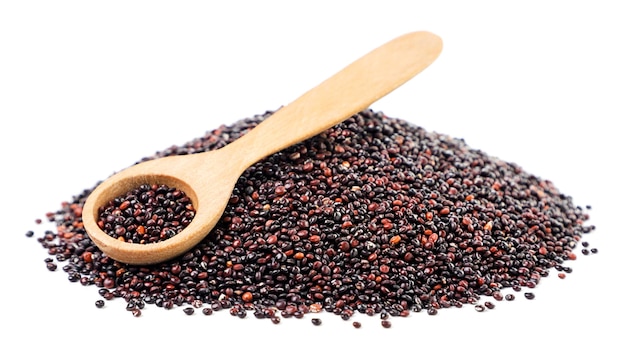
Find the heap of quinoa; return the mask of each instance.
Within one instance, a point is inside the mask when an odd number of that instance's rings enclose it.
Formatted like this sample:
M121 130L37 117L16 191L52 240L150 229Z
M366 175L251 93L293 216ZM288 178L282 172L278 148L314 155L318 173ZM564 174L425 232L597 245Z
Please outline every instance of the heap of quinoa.
M257 317L279 322L280 318L299 317L312 312L327 311L350 320L356 313L404 316L424 310L433 315L443 308L477 305L483 296L502 301L505 288L516 291L534 289L542 278L557 270L560 276L571 271L566 262L577 258L573 251L594 228L586 223L590 216L549 181L523 171L522 167L469 147L464 140L429 131L383 113L366 110L316 136L270 156L247 169L239 179L222 218L206 239L185 255L167 262L148 266L127 265L106 257L91 241L81 225L82 206L92 189L85 190L46 216L58 229L47 232L38 240L50 255L45 264L53 271L61 261L70 281L97 288L103 300L124 298L135 315L147 304L169 309L180 305L189 315L200 308L206 315L223 308L242 318L248 310ZM272 114L268 112L216 128L180 146L173 146L138 161L218 149L230 143Z

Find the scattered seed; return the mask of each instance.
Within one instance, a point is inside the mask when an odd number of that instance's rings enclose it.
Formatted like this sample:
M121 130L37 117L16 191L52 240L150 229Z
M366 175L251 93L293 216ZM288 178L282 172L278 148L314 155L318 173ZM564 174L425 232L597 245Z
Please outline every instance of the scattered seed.
M242 300L245 302L251 302L253 299L253 294L250 292L246 292L242 294Z

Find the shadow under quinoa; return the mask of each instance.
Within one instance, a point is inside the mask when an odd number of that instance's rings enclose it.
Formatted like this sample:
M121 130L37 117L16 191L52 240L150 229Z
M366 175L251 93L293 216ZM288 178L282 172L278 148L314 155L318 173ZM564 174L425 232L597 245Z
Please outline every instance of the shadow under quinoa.
M122 298L136 306L151 304L168 309L178 305L201 310L205 316L224 309L243 319L250 310L253 316L279 324L281 318L299 318L308 313L328 311L348 321L356 314L402 316L426 310L429 315L436 315L439 309L474 304L487 295L496 301L513 300L514 294L503 294L502 289L532 289L554 269L569 274L566 261L576 258L573 252L581 238L595 228L584 224L589 216L567 196L559 192L551 182L527 173L520 167L469 147L462 140L425 130L400 119L391 118L367 109L321 134L271 156L247 169L238 181L224 215L207 238L182 257L152 266L133 266L114 261L102 253L86 235L81 224L80 210L90 190L82 192L49 216L60 230L39 240L50 255L68 263L64 266L70 280L98 287L103 299ZM171 147L145 159L215 150L240 137L272 113L268 112L211 131L183 145Z

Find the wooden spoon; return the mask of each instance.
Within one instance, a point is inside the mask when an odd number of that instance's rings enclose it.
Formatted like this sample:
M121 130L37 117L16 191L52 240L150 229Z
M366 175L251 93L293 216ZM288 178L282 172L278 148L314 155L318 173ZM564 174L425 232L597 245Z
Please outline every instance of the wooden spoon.
M112 259L131 264L153 264L176 257L190 250L208 234L221 217L239 177L251 165L272 154L318 134L363 110L407 81L431 64L441 54L442 42L439 37L428 32L414 32L400 36L373 50L303 95L290 104L283 107L243 136L224 147L214 151L187 155L164 157L140 163L116 173L96 187L84 204L82 217L85 230L97 246ZM183 190L192 200L196 213L194 218L188 226L172 238L155 243L145 244L129 243L117 240L102 231L98 224L99 210L111 200L136 188L143 184L163 184Z

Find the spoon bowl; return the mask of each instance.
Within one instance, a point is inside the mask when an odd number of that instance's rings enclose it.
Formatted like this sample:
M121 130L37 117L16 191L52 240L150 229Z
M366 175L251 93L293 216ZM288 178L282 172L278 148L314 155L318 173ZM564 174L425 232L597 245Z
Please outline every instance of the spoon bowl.
M232 173L232 168L226 167L233 156L220 149L219 150L198 154L166 157L143 162L117 173L99 185L90 195L83 208L83 223L91 239L104 253L118 261L133 264L148 264L157 263L177 256L191 249L206 236L219 220L230 198L230 193L238 180ZM143 184L165 184L183 191L192 201L195 211L194 220L178 234L166 240L148 244L130 243L118 240L105 233L97 224L100 208L113 199L141 186ZM209 176L212 180L208 181Z
M98 185L88 197L83 208L82 220L86 231L94 243L108 256L121 262L132 264L154 264L174 258L190 250L208 234L221 217L239 177L251 165L268 156L316 135L361 111L409 80L431 64L441 54L442 40L432 33L422 31L409 33L396 38L371 51L289 104L281 108L254 128L238 139L218 150L195 154L164 157L140 163L120 171ZM138 187L143 184L164 184L184 191L193 203L196 213L190 224L173 237L156 243L142 244L124 242L110 236L98 226L99 210L110 201Z

